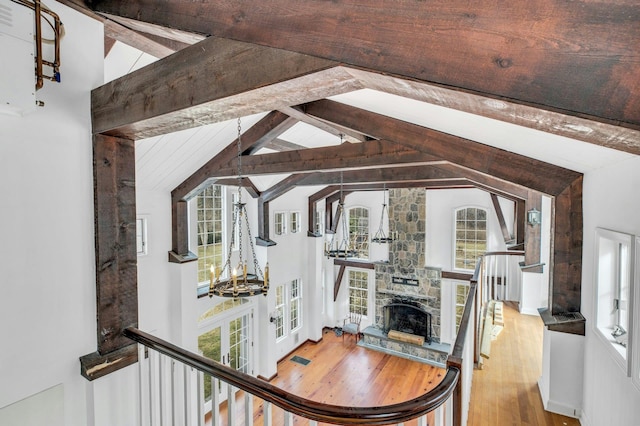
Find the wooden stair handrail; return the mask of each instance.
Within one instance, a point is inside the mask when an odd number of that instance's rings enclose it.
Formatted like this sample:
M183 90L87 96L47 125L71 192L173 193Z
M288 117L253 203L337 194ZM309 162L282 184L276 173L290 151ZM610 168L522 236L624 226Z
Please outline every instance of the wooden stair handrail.
M356 407L325 404L292 394L265 381L256 378L179 347L133 327L123 330L123 335L134 341L205 373L225 381L235 387L258 397L296 415L322 422L343 425L381 425L399 423L416 418L436 409L446 402L453 393L460 379L460 367L448 366L444 378L435 388L416 398L400 403L383 406L369 407Z

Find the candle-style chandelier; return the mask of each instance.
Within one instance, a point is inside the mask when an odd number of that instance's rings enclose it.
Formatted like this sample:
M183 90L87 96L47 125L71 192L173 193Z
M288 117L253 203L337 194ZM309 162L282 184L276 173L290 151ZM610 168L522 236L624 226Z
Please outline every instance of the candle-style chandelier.
M383 200L382 209L379 227L372 240L372 242L379 243L389 243L393 241L392 232L389 232L389 236L386 235L383 228L385 217L385 212L388 221L389 216L386 199L387 199L388 190L386 188L386 183L383 190Z
M339 258L358 257L358 251L355 242L350 240L349 227L346 218L346 212L344 208L343 179L343 172L341 169L340 174L340 195L336 214L338 222L338 226L336 226L336 234L338 229L341 229L341 239L339 242L335 233L330 242L327 243L325 247L325 253L326 257ZM343 144L343 136L341 133L340 138L340 143Z
M241 142L241 121L238 117L238 134L237 141L238 155L237 159L238 169L238 194L237 201L234 205L234 212L231 237L226 261L222 268L211 266L210 277L209 296L231 297L235 298L252 296L262 294L266 296L269 288L269 268L267 263L263 272L257 261L246 208L246 204L242 202L242 172L241 157L242 153ZM248 260L243 251L243 226L246 230L249 243L253 269L252 274L248 270ZM232 267L231 260L234 244L236 240L239 259L236 267ZM225 271L227 278L222 278Z

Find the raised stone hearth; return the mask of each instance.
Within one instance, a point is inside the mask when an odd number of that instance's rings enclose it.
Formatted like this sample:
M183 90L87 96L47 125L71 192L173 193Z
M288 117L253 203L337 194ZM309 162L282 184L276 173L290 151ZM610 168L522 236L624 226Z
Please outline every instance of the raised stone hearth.
M417 345L407 342L397 340L389 339L386 333L374 326L369 326L363 332L363 338L358 344L364 347L402 357L444 368L446 367L446 361L451 349L450 345L434 342L430 344Z

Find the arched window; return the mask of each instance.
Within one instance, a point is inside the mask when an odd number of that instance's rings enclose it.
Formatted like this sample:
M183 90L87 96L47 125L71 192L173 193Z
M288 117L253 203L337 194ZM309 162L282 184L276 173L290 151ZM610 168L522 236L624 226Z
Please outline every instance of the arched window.
M223 240L224 222L223 191L221 185L210 185L202 190L196 197L197 213L197 233L198 279L198 283L203 284L209 284L210 272L211 265L221 267L224 261L224 247Z
M454 269L474 270L478 257L486 252L487 241L486 224L487 213L483 208L467 207L456 210L455 215L455 252Z
M349 224L349 235L352 248L358 251L358 258L369 259L369 209L362 207L354 207L349 209L348 208Z

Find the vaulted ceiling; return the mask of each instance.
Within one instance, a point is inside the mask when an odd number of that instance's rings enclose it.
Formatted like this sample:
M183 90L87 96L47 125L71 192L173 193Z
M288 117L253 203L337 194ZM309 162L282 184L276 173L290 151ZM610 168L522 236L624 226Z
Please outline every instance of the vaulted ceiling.
M114 0L93 1L65 0L66 4L104 21L107 51L116 39L162 59L98 88L92 94L93 132L137 141L139 167L151 177L156 176L158 188L172 190L174 210L206 180L224 180L234 175L236 117L243 117L243 169L248 177L264 176L256 192L265 201L293 186L336 184L339 170L347 183L447 180L462 179L497 193L510 194L531 202L531 192L548 194L556 199L556 222L572 228L567 232L556 231L555 279L566 287L578 285L581 231L582 172L640 155L640 5L634 0L538 0L533 2L373 0L192 1ZM349 143L338 147L341 133ZM565 305L579 307L579 299Z

